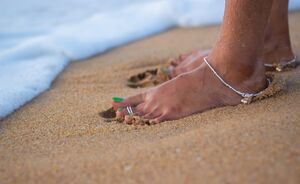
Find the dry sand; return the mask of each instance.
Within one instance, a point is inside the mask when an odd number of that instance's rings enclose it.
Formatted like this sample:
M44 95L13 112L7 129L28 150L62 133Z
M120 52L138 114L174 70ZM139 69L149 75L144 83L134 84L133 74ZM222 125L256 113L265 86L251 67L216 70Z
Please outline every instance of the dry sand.
M275 97L251 104L216 109L179 120L152 126L141 126L137 127L114 123L106 123L98 117L98 111L107 108L113 95L126 96L136 94L139 90L126 88L125 83L125 78L132 74L142 71L146 68L151 68L169 58L196 48L210 48L216 39L219 27L209 27L194 29L174 29L162 34L115 49L105 54L83 61L72 63L55 81L50 89L2 121L0 123L0 183L124 183L285 183L300 183L300 67L292 71L279 74L287 80L287 89ZM292 40L295 53L300 54L300 13L295 13L290 16Z

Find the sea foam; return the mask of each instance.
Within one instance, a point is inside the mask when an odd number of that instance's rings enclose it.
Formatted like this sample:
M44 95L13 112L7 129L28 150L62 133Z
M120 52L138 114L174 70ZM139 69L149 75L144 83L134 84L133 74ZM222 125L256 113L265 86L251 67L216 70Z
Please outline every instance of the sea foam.
M2 0L0 4L1 9L0 16L0 118L2 118L32 99L50 87L51 83L60 72L67 66L69 62L86 58L96 54L105 52L107 50L150 35L155 34L176 26L199 26L218 23L221 22L224 9L224 1L220 0L115 0L111 1L99 0L49 0L45 1L35 0L22 1L14 0ZM300 7L300 2L294 0L290 2L291 8L295 9Z

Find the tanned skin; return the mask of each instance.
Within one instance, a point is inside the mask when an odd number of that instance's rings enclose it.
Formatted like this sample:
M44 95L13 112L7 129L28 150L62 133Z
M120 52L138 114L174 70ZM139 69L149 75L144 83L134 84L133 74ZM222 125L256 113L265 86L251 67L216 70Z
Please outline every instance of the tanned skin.
M288 22L288 0L277 0L273 2L272 6L264 38L264 48L263 53L260 59L265 63L272 64L282 62L286 62L292 60L294 56L291 45ZM207 56L211 51L204 51L199 49L186 54L181 55L176 61L173 61L178 65L175 67L171 66L170 69L171 73L171 77L173 78L183 73L191 71L199 66L203 62L203 58Z
M179 65L186 63L184 73L174 72L174 78L156 87L150 89L143 93L126 98L123 102L113 103L115 109L122 107L130 106L134 109L135 114L149 120L159 123L163 121L179 119L195 113L202 112L211 108L229 105L236 105L240 103L241 97L222 84L203 61L203 56L208 55L207 59L223 79L240 91L252 93L258 92L267 87L267 80L265 76L265 71L264 62L272 63L293 58L293 54L291 49L287 19L287 0L226 0L224 18L217 41L209 54L204 54L200 51L196 51L183 57ZM127 114L126 109L118 113L118 116L123 116Z

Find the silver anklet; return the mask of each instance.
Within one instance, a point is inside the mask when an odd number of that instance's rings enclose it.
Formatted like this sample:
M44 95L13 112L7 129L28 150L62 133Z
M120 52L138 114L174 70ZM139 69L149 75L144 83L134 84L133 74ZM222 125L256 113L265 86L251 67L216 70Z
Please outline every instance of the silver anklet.
M294 58L291 60L284 63L275 63L269 64L267 63L263 65L266 67L274 68L272 67L274 67L276 71L280 72L283 71L284 68L290 66L288 65L297 64L297 58L295 55Z
M204 61L211 70L216 77L227 87L242 97L244 98L240 101L245 104L249 103L249 100L250 102L252 98L258 96L262 94L262 91L261 91L257 93L245 93L240 91L236 89L230 85L225 81L223 79L215 70L209 63L207 60L207 56L206 58L205 56ZM268 80L268 84L269 86L271 82L270 79L266 79Z

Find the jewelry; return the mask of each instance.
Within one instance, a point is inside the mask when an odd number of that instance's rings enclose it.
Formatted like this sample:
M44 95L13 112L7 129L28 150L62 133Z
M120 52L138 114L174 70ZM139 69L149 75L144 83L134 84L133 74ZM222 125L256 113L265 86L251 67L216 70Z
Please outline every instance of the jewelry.
M245 104L249 103L253 97L255 97L261 95L262 91L261 91L257 93L245 93L238 90L233 87L225 81L222 78L209 63L207 60L207 56L206 58L205 56L204 61L211 70L216 77L227 87L242 97L244 98L240 100L242 101L241 102ZM270 79L267 79L269 84L268 85L271 83Z
M291 60L287 62L283 63L278 63L268 64L264 64L265 67L275 68L275 70L279 72L283 71L283 69L292 65L296 65L297 67L297 63L298 64L296 59L298 58L295 56L293 56L295 57Z
M134 114L133 110L131 106L127 106L126 108L129 115L134 115Z

